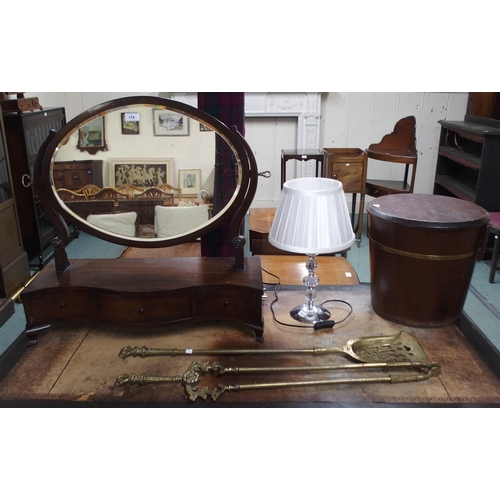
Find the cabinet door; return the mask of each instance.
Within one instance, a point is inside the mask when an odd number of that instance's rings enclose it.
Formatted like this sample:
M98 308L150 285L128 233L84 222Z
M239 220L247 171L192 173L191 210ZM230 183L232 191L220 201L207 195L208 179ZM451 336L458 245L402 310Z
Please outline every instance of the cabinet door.
M85 168L81 168L79 169L75 169L64 172L64 186L60 186L71 190L78 189L88 184L93 184L92 176L92 172L90 172Z
M33 186L34 168L35 159L39 149L51 130L59 130L65 123L65 112L63 107L54 109L21 114L15 113L3 113L6 140L12 175L12 181L21 230L24 249L31 258L37 257L48 245L55 235L55 229L40 202Z
M6 298L11 297L29 280L30 276L28 260L27 256L22 247L22 242L17 213L11 183L11 178L8 160L8 154L3 132L3 122L0 115L0 228L3 235L9 235L0 239L0 298Z
M344 193L358 193L363 191L363 163L339 162L335 162L330 165L330 178L338 180L343 184Z

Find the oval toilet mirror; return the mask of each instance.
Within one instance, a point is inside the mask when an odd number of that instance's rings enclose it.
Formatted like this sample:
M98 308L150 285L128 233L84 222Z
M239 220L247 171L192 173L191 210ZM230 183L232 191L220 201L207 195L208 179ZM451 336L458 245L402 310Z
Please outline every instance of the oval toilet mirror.
M56 212L61 213L66 221L85 231L111 241L134 246L168 246L203 235L219 226L224 220L232 218L244 200L249 187L251 167L244 141L240 135L206 113L182 103L161 98L144 96L118 99L92 108L73 119L55 135L48 145L43 157L42 172L49 172L50 186L45 192ZM80 146L83 129L91 135L94 130L105 130L106 149L90 153ZM122 230L124 214L137 213L134 233L129 228ZM222 170L216 171L217 155L224 147L230 152L223 156ZM221 190L227 203L222 207L219 199ZM233 189L228 191L228 180Z

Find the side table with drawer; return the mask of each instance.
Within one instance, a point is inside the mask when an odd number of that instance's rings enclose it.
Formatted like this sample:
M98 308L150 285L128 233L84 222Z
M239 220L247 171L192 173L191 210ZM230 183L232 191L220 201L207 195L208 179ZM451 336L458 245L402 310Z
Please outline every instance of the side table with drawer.
M364 209L366 188L367 164L367 153L357 148L324 148L326 168L326 177L342 181L344 192L352 195L352 206L351 219L356 236L358 248L360 244L363 226ZM359 192L360 198L359 214L357 224L355 224L355 215L357 195Z

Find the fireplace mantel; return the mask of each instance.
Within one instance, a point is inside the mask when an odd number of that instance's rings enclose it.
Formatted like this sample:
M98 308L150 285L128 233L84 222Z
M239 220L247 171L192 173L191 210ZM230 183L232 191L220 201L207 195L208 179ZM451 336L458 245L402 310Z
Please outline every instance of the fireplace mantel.
M247 92L245 96L245 117L297 117L298 121L297 134L297 149L319 149L320 141L321 107L321 92ZM197 93L172 93L171 98L197 107Z

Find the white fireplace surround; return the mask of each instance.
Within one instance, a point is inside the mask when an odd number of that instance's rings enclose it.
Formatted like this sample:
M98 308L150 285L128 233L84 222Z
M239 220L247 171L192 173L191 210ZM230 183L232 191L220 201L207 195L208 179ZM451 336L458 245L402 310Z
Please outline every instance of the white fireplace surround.
M250 92L245 94L245 117L297 117L298 121L296 144L298 149L319 149L320 143L321 108L321 92ZM172 93L170 98L197 107L197 93ZM315 176L315 161L307 162L307 176Z

